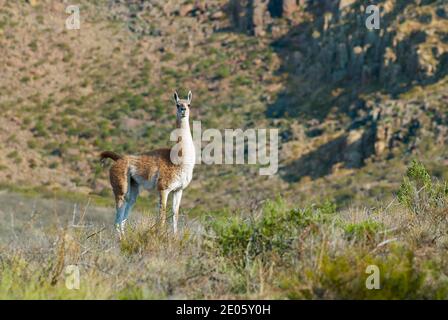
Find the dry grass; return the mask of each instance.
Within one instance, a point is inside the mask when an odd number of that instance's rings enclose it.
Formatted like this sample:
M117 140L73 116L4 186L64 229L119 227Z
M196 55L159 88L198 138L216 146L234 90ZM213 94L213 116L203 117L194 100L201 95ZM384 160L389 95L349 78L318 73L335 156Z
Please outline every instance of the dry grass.
M419 210L397 201L371 208L356 208L340 211L330 202L293 209L280 198L238 213L232 218L214 216L197 221L190 219L185 223L179 236L175 237L170 230L160 230L153 215L147 213L135 214L128 228L126 238L119 243L112 228L100 222L91 220L89 213L76 216L72 219L44 220L38 218L17 220L13 230L15 235L1 245L0 299L169 299L173 298L210 299L246 298L265 299L279 298L302 299L395 299L448 298L448 283L446 266L448 242L448 215L445 190L430 207L419 204ZM70 290L65 287L67 265L77 265L80 270L80 290ZM366 289L366 268L369 264L379 267L381 290ZM430 190L417 189L418 195L409 191L412 196L427 200L423 193L432 194ZM404 183L417 187L412 179L405 179ZM436 189L440 182L433 181L431 187ZM40 225L38 221L55 221Z

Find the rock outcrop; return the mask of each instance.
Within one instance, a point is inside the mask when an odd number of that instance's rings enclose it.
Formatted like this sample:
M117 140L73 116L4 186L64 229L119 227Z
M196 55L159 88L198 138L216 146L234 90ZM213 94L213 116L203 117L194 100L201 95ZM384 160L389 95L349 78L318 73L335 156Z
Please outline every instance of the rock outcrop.
M264 36L267 30L273 27L273 22L272 17L280 17L290 20L294 20L301 7L305 5L306 1L304 0L296 1L298 0L230 0L228 7L228 12L233 25L238 31L258 36Z

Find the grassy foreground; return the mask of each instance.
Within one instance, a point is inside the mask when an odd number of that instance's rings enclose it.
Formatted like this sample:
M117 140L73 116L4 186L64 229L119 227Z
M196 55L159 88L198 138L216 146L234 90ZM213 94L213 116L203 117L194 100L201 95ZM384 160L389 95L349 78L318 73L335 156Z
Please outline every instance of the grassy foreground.
M110 227L84 221L84 214L67 225L60 223L39 224L32 218L23 224L20 236L1 247L0 299L125 299L184 298L203 299L214 298L347 299L393 299L448 298L447 260L448 230L447 183L433 180L421 163L415 161L410 166L394 201L377 207L339 211L330 201L301 208L291 208L279 198L231 215L217 212L200 220L187 222L180 236L174 237L170 231L159 230L155 218L148 214L136 215L128 230L127 238L119 243ZM365 271L369 265L376 265L379 270L380 289L366 289L366 281L370 274ZM67 289L68 265L77 265L80 273L80 289Z

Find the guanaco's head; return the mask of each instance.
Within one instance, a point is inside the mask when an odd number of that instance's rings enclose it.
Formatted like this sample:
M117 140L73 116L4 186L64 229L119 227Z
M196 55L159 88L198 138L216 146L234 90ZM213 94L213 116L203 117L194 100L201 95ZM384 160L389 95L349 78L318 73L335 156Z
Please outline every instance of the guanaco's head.
M189 91L187 99L179 99L177 92L174 93L174 99L176 104L177 110L177 119L180 120L183 118L187 118L187 120L189 116L190 106L192 98L192 93L193 92Z

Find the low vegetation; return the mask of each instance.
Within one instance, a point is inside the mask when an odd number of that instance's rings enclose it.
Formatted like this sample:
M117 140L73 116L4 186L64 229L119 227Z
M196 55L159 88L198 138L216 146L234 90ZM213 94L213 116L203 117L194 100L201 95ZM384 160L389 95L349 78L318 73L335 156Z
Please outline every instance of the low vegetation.
M422 163L415 161L410 165L394 200L383 206L366 209L358 208L339 210L330 200L300 208L290 206L279 197L242 212L215 214L211 217L203 216L196 220L189 217L181 236L175 238L170 231L160 230L153 216L147 212L137 214L128 229L126 239L119 244L111 228L86 221L81 217L68 224L38 225L32 219L20 226L23 236L1 246L0 298L88 298L141 299L164 298L247 298L327 299L331 298L354 299L448 299L447 259L448 229L445 183L432 178ZM68 265L77 265L80 271L80 286L78 290L69 290L66 286ZM380 274L380 289L366 289L367 276L366 268L371 265L378 266Z

